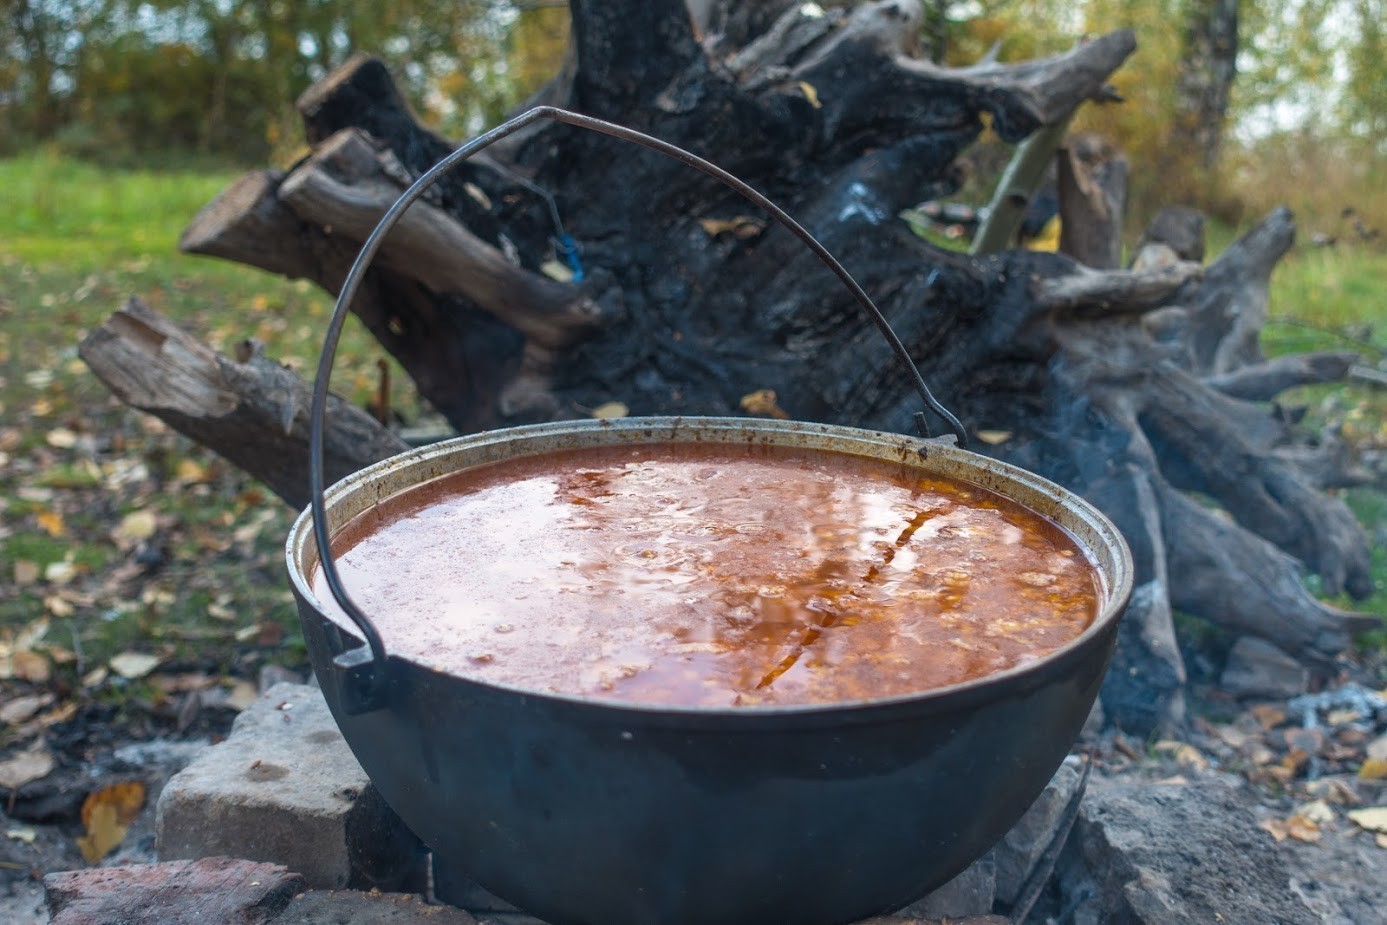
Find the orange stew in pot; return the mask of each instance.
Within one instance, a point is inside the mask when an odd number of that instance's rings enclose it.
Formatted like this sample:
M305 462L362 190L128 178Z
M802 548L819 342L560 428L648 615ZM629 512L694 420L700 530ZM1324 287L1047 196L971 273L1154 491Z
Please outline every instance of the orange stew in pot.
M473 468L403 491L355 518L336 535L334 545L345 586L380 631L388 652L438 671L512 687L624 702L713 707L844 702L909 694L984 677L1040 657L1082 633L1099 606L1096 569L1073 538L1046 518L985 488L862 457L770 447L679 443L562 451ZM315 594L344 626L350 627L315 569Z

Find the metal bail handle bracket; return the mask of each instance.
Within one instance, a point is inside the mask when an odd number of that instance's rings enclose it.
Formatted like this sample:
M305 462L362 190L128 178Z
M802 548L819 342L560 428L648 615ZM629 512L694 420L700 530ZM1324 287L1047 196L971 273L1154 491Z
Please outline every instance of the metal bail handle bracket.
M314 534L325 581L335 601L360 630L366 644L343 653L333 660L341 675L341 707L351 716L386 708L388 665L383 642L373 623L353 601L343 585L333 555L325 510L323 460L326 403L330 376L346 315L384 238L407 209L444 174L479 151L537 121L547 119L623 139L663 153L717 179L763 209L801 241L839 278L879 329L925 404L946 422L961 447L966 447L966 431L960 421L933 396L909 353L884 316L862 288L824 246L786 212L742 180L710 162L663 140L616 124L553 107L535 107L462 145L422 174L394 202L365 241L345 279L328 326L314 384L310 418L310 497ZM922 411L913 416L923 438L930 438Z

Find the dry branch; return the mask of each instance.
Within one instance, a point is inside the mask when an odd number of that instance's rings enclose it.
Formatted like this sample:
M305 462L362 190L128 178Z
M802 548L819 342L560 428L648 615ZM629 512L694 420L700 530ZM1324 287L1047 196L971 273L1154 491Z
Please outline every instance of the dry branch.
M120 400L149 413L261 480L292 507L301 508L308 503L308 417L312 386L290 369L253 351L244 363L218 353L136 299L132 299L81 342L79 355ZM329 401L326 418L324 472L329 483L406 448L404 442L377 423L369 414L334 396Z
M540 345L555 351L593 334L605 322L600 309L585 287L561 283L511 264L499 249L492 247L436 206L421 200L409 208L386 240L378 257L381 265L434 291L461 295ZM403 190L384 176L374 147L359 130L347 129L332 136L279 184L278 199L305 222L329 230L333 236L362 243Z
M1361 358L1355 352L1321 352L1317 353L1280 357L1261 363L1242 367L1231 372L1205 379L1208 385L1230 396L1255 401L1269 401L1288 389L1305 385L1341 381L1349 375L1353 367Z

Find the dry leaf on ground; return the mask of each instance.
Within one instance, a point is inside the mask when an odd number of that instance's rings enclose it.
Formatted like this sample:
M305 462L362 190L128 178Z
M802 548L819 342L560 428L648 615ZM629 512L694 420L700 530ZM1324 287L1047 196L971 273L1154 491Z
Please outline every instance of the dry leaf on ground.
M1348 817L1361 828L1371 831L1387 834L1387 806L1382 806L1348 812Z
M21 696L13 699L0 706L0 722L7 725L16 726L27 721L32 718L54 701L54 695L50 693Z
M256 685L247 681L237 681L226 698L226 705L238 711L243 711L255 702L260 697Z
M27 845L33 845L37 837L37 833L35 829L26 826L12 828L5 830L5 837L12 840L21 842Z
M13 792L28 783L44 778L56 768L56 760L42 741L0 763L0 786Z
M760 389L744 395L740 400L740 407L750 415L763 416L779 419L786 419L790 416L778 404L776 391L769 389Z
M1285 711L1276 707L1265 704L1260 704L1251 708L1251 712L1263 729L1269 730L1284 723L1287 718Z
M52 510L41 510L34 515L35 520L41 529L51 537L57 538L62 536L67 532L62 514Z
M13 568L14 583L18 586L25 586L33 584L39 580L41 573L41 569L38 563L30 560L15 560Z
M1272 819L1263 820L1259 826L1270 833L1277 842L1285 841L1287 837L1307 843L1316 843L1322 838L1318 824L1302 815L1296 814L1284 820Z
M1336 817L1326 800L1318 799L1298 806L1295 815L1302 817L1318 825L1323 825L1333 821Z
M112 533L113 539L124 548L132 546L153 536L157 529L157 518L153 512L145 510L131 512L124 516Z
M145 653L126 651L111 658L108 663L111 670L127 680L132 680L144 677L154 670L160 663L161 659L156 656Z
M611 401L592 409L591 416L596 419L603 420L610 420L623 418L629 415L629 407L624 403L617 401Z
M11 657L11 675L17 679L37 684L44 684L50 679L51 671L49 661L44 655L28 650L15 651Z
M1376 758L1369 758L1363 763L1358 773L1359 778L1365 780L1387 780L1387 760Z
M1353 788L1341 780L1333 778L1322 778L1306 784L1306 792L1310 795L1324 800L1332 804L1343 805L1354 805L1360 801Z
M723 234L731 234L740 239L746 239L754 236L763 231L766 226L765 221L745 216L738 216L728 219L720 219L708 218L699 220L699 224L706 234L715 238Z
M45 435L45 442L50 446L60 449L70 449L76 445L78 438L77 434L69 428L59 427L51 430Z
M83 804L81 814L87 834L76 839L77 844L88 863L94 864L119 846L144 804L146 792L144 784L138 781L130 781L111 785L89 794Z

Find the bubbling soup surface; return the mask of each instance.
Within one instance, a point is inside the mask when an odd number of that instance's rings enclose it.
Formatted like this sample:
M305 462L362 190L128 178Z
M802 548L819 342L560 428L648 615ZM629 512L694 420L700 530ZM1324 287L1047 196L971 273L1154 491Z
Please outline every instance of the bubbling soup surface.
M1095 567L1071 536L1038 513L980 487L861 457L762 446L660 444L561 451L469 469L404 491L356 517L333 538L340 571L348 591L375 623L389 652L432 669L518 688L627 702L716 707L853 701L913 693L983 677L1042 656L1079 635L1095 616L1099 598ZM314 591L333 618L350 628L315 567Z

